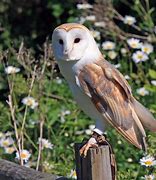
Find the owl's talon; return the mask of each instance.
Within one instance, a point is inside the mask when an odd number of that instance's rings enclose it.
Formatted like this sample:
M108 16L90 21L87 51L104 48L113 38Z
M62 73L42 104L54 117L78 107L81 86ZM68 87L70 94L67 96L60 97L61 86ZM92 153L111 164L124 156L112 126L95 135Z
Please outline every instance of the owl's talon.
M88 153L89 148L96 148L99 146L96 144L90 144L88 143L86 144L81 148L79 152L80 152L80 156L84 155L82 156L85 157L87 156L87 151Z

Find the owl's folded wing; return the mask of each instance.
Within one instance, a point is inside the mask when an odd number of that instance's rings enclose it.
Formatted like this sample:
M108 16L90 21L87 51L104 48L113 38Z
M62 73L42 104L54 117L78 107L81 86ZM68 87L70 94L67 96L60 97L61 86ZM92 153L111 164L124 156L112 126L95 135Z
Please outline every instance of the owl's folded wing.
M84 93L90 97L95 106L98 110L103 116L105 120L106 120L122 135L130 142L137 147L141 149L145 149L146 145L145 144L145 137L146 135L144 129L131 104L131 99L132 97L131 90L128 84L121 74L110 64L104 60L98 62L89 64L84 66L76 78L79 81L78 84Z

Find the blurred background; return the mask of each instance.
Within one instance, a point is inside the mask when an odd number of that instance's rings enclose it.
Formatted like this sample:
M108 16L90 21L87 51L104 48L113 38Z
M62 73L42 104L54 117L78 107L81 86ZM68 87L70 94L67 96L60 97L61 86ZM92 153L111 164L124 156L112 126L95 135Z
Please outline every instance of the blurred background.
M155 117L156 113L156 54L155 50L156 46L156 0L95 0L88 1L56 0L33 0L29 1L23 0L0 0L0 7L0 95L0 154L1 158L7 159L21 164L21 158L23 165L47 172L66 176L70 178L76 178L74 159L74 143L89 137L94 127L94 121L89 119L77 106L73 99L66 82L59 72L58 66L54 59L51 47L51 39L52 33L55 27L63 23L70 22L75 22L83 24L90 29L104 57L116 67L125 77L131 86L134 96L150 110ZM142 152L130 145L112 129L108 128L106 132L109 140L113 146L117 161L118 169L118 179L140 179L155 178L155 164L156 142L155 133L147 132L148 142L149 146L148 151L148 157ZM20 152L26 153L27 159L23 159ZM144 164L140 164L140 158L145 158ZM147 167L146 159L153 163Z

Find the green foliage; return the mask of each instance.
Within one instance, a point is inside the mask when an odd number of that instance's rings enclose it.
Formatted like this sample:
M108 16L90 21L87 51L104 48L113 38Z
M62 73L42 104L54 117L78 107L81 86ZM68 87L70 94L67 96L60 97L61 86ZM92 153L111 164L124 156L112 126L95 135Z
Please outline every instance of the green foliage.
M97 1L91 9L77 10L74 1L67 0L65 4L64 1L41 1L35 0L24 3L24 1L14 1L16 2L1 0L0 5L0 19L2 23L0 25L0 74L1 72L0 81L0 132L5 133L0 136L0 140L7 137L7 132L10 131L14 134L9 135L15 140L14 145L18 150L20 146L31 153L31 157L28 162L31 167L36 168L40 151L41 153L40 168L44 171L60 175L69 176L71 170L75 169L74 158L74 143L79 142L90 137L88 132L91 131L90 125L94 124L94 121L88 118L78 107L73 99L67 83L59 73L51 51L51 42L45 38L50 35L53 28L57 25L66 22L71 22L84 18L84 24L89 28L94 31L96 41L100 44L100 48L104 55L112 64L117 65L120 71L125 75L129 75L128 81L132 88L134 96L148 108L152 112L155 117L156 113L156 70L156 55L155 51L156 45L156 33L154 29L156 14L154 10L155 1L141 0L135 0L131 2L127 1L117 0L113 1L115 10L109 12L110 8L109 3L105 6L104 1ZM133 179L139 179L146 174L154 173L155 168L146 168L140 165L139 161L145 154L126 142L116 131L109 127L107 131L108 139L112 145L116 156L118 171L118 179L124 180ZM142 43L148 43L153 45L154 51L148 54L148 61L136 63L132 58L133 54L139 50L131 48L127 43L127 39L133 37L140 39ZM155 133L147 132L147 137L149 146L148 153L153 156L156 154L156 142ZM52 149L46 148L41 149L38 139L41 137L47 139L54 145ZM0 156L15 162L15 152L10 154L6 153L0 142ZM124 24L123 19L126 14L135 15L136 23L132 25ZM113 50L103 50L102 43L108 39L114 42L116 46ZM37 104L34 108L29 104L23 104L23 98L31 96ZM9 74L5 72L5 67L12 66L20 68L19 72ZM96 21L85 20L85 17L94 14L96 17ZM94 22L105 22L105 27L97 27ZM17 134L24 146L18 144L16 134ZM144 92L138 93L140 88L144 88ZM112 51L116 51L113 59ZM124 49L124 54L120 49ZM11 103L8 97L11 97ZM42 47L40 45L45 42Z

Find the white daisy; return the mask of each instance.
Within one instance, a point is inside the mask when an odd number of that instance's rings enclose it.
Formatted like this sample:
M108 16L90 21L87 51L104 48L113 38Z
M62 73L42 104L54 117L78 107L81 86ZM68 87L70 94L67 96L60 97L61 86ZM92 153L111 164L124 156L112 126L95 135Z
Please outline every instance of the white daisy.
M129 80L130 78L130 76L128 75L126 75L124 76L126 80Z
M128 54L127 53L127 49L125 48L121 48L120 51L122 55Z
M113 66L118 69L119 67L120 69L121 65L120 63L116 64Z
M78 18L77 17L77 22L81 24L83 24L86 20L86 18L82 16Z
M156 86L156 80L151 80L151 84L155 86Z
M90 126L89 124L89 129L92 130L96 127L94 126L96 125L92 124Z
M10 136L14 134L13 132L9 131L8 130L5 134L5 136Z
M64 123L65 121L65 116L70 114L72 112L69 110L61 110L60 115L60 119L61 123Z
M90 129L86 129L85 132L85 134L90 135L91 135L93 131Z
M30 96L26 97L22 99L22 103L28 106L30 106L31 109L33 109L37 107L38 106L38 102L32 97L28 97Z
M105 27L106 26L105 22L101 22L103 21L99 22L95 22L94 25L97 27Z
M113 51L109 51L108 53L108 57L113 60L114 59L117 57L117 53L116 52L112 50Z
M50 170L54 169L54 165L46 161L44 161L43 164L44 169L46 170Z
M20 69L13 66L9 66L5 68L5 72L8 74L14 74L20 71Z
M17 152L16 153L16 157L19 161L21 159L25 161L26 163L28 161L31 155L29 151L24 149L23 149L20 154Z
M141 95L142 96L148 95L149 94L149 90L148 92L143 86L142 88L140 88L136 90L137 94Z
M2 132L0 132L0 138L4 138L5 136L6 135Z
M58 84L62 84L62 79L58 77L56 77L56 83Z
M78 130L80 131L75 131L75 135L79 135L84 134L84 130Z
M100 40L100 32L95 30L91 30L91 34L94 35L92 36L98 40Z
M86 4L77 4L77 9L90 9L94 7L90 4L84 3Z
M93 15L89 15L91 16L86 16L85 20L86 19L88 21L95 21L96 19L97 18Z
M70 135L66 132L65 134L64 132L64 136L67 137Z
M76 171L75 170L71 170L69 177L69 178L76 179L77 179Z
M128 158L127 161L128 162L133 162L133 159L132 158Z
M127 15L126 15L123 20L124 23L130 25L134 25L132 24L136 23L136 21L135 17L134 17Z
M148 60L148 57L144 52L140 51L135 51L137 52L133 53L132 58L135 63L137 63Z
M12 147L5 147L4 149L6 154L11 154L15 151L15 147L11 146Z
M141 43L139 39L133 38L131 38L127 40L128 45L132 48L135 49L137 49L141 48L142 43Z
M148 180L154 180L155 179L155 175L151 175L153 174L149 175L145 175L143 178L143 179Z
M14 140L10 137L6 137L8 138L4 138L0 139L0 146L3 147L7 147L13 144L14 142Z
M152 53L154 48L153 47L151 44L147 43L146 43L141 46L141 50L145 53L148 54Z
M123 141L119 140L118 139L117 144L121 145L119 144L122 144L122 142Z
M71 111L69 110L65 110L61 112L64 114L62 115L67 115L71 114Z
M50 140L44 138L40 139L39 137L39 142L41 143L42 147L42 149L46 148L49 149L53 149L53 146L55 145L51 144L52 143L48 141Z
M115 43L111 41L106 41L102 43L102 48L105 50L111 50L115 49Z
M140 159L140 164L144 166L149 167L156 165L156 161L154 157L150 155L147 156Z

